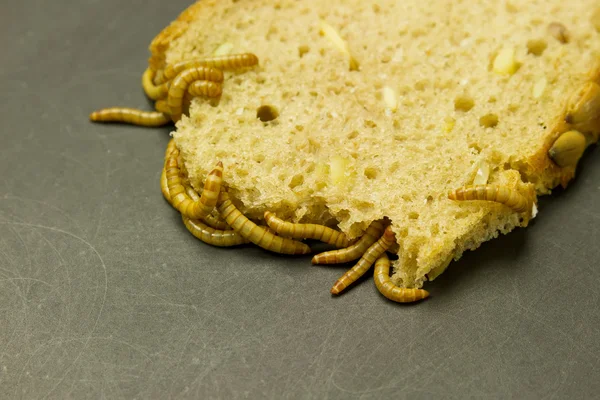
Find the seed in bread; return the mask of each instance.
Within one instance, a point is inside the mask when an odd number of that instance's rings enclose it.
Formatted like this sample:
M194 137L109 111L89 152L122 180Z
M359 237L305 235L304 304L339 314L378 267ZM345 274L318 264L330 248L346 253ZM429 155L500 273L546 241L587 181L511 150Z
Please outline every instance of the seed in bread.
M575 166L583 154L585 150L587 142L585 135L575 130L571 130L562 134L554 143L548 153L550 158L560 167Z

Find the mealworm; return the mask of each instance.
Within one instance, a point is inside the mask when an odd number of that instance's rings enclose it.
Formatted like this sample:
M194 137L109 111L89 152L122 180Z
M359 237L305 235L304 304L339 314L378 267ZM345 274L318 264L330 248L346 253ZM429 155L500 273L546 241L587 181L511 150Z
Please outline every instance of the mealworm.
M171 204L172 204L171 198L168 186L168 182L166 174L166 168L163 167L160 180L161 190L162 193L165 199Z
M360 258L370 246L374 244L382 234L384 227L383 223L374 220L369 226L362 237L354 244L343 249L325 252L315 255L312 260L312 264L326 264L345 263Z
M496 202L505 205L510 208L519 213L526 212L531 210L531 205L527 198L515 190L503 186L495 185L468 185L452 191L448 194L448 198L452 200L464 201L479 200Z
M177 159L179 152L176 148L170 155L165 165L168 188L173 206L184 215L194 219L199 219L209 214L214 208L218 199L222 177L223 166L221 162L218 162L215 168L211 171L207 177L202 194L199 201L193 201L185 192L183 181L180 176L180 170Z
M222 89L220 84L201 78L206 78L210 73L206 70L218 71L211 68L203 67L198 67L185 70L178 75L172 82L169 88L167 100L173 121L177 121L181 118L182 112L182 104L185 93L189 91L189 93L195 96L212 97L217 97L221 95Z
M204 222L211 227L215 229L225 230L230 229L229 225L217 215L210 214L202 218L203 223Z
M119 107L114 107L95 111L90 114L90 120L96 122L119 122L142 126L152 127L165 125L172 121L170 118L161 112L149 112L131 108Z
M307 254L311 252L310 247L303 243L290 239L283 238L275 235L265 228L257 225L251 221L240 212L231 201L227 193L222 191L219 201L218 209L221 216L234 230L251 242L267 250L284 254Z
M169 116L171 111L166 100L159 100L155 102L155 110L163 113Z
M313 224L302 224L286 222L276 217L276 215L268 211L264 213L264 218L268 226L281 236L297 239L315 239L333 245L340 248L348 246L348 239L344 233L337 231L323 225Z
M390 265L389 257L384 253L377 259L375 263L374 278L375 284L380 293L388 299L397 302L404 303L415 302L426 298L430 295L428 291L421 289L414 289L402 288L393 284L390 279L389 273Z
M166 97L168 93L168 87L167 83L159 85L154 85L153 80L156 73L148 67L142 76L142 86L146 94L150 99L155 100L161 99Z
M159 83L170 80L181 72L190 68L205 67L209 67L221 69L234 69L253 66L259 63L257 56L251 53L243 53L221 56L217 56L204 59L200 59L184 61L174 64L168 65L159 79Z
M208 226L199 220L194 220L182 215L182 219L187 229L195 237L208 244L221 247L228 247L247 243L250 242L233 230L219 230Z
M381 237L371 246L366 251L356 265L337 280L331 289L331 293L337 295L361 277L373 264L395 241L395 236L390 226L388 226Z

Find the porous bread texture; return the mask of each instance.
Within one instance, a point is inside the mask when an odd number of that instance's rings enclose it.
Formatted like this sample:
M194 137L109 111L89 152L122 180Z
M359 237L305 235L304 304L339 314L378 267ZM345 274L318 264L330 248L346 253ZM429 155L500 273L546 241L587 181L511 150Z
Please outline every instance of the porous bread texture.
M401 286L420 287L425 279L433 279L465 250L477 248L482 242L527 224L530 217L493 202L458 202L447 199L448 191L472 183L480 167L490 166L489 182L505 185L527 195L548 193L551 188L574 177L574 168L558 168L547 158L547 150L568 125L563 121L569 95L591 79L597 80L600 36L591 17L598 8L596 0L579 0L568 2L532 0L490 1L381 1L335 0L327 1L212 0L197 3L153 42L154 66L159 69L170 63L208 56L227 47L232 53L255 52L261 66L225 74L224 93L218 103L194 98L189 115L181 120L173 134L194 187L198 188L218 159L225 164L225 181L242 212L259 220L266 209L289 221L335 224L352 238L360 235L372 220L390 218L399 246L393 281ZM568 43L553 37L547 26L556 21L568 29ZM347 44L347 52L337 44L326 26L332 27ZM349 54L360 67L351 71Z

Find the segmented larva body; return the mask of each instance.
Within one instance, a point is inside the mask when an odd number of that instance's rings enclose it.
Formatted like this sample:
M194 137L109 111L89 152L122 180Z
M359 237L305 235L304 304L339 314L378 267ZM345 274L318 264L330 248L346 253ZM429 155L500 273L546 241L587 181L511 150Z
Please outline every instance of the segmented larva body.
M167 66L162 75L157 79L157 83L161 83L170 80L186 69L201 67L203 66L221 69L236 69L246 67L250 67L258 64L258 57L251 53L243 53L241 54L236 54L212 57L208 58L184 61Z
M471 185L469 186L465 186L450 192L447 197L452 200L465 201L477 200L497 202L503 204L519 213L531 211L531 205L527 198L515 190L499 185Z
M111 108L101 109L90 114L90 120L96 122L119 122L148 127L162 126L171 122L170 118L161 112L149 112L131 108L121 107L113 107Z
M157 100L155 103L155 110L163 113L167 115L170 115L171 110L166 100Z
M161 190L162 193L164 198L172 205L172 202L168 186L168 182L166 172L166 168L163 167L160 180Z
M276 215L267 211L264 215L264 219L269 227L278 234L282 236L297 239L313 239L317 240L340 247L348 247L348 239L344 233L337 231L323 225L313 224L300 224L287 222L276 217Z
M377 259L375 263L374 278L375 284L380 293L388 299L400 303L406 303L418 301L426 298L430 295L426 290L420 289L411 289L398 287L391 282L389 274L390 266L390 262L386 254L384 253Z
M219 97L222 93L222 89L221 85L213 82L207 81L194 81L188 88L188 93L192 96L197 96L208 97L212 98Z
M167 100L173 121L177 121L181 118L183 98L187 91L194 96L213 97L221 96L222 90L221 85L215 82L223 82L223 75L221 71L210 67L200 66L198 67L186 69L177 75L170 85Z
M184 185L180 175L180 170L177 159L179 152L176 148L170 155L166 163L166 174L169 192L173 206L184 215L192 219L199 219L209 214L214 208L218 199L222 178L223 167L221 162L218 162L216 167L211 171L207 177L202 194L199 201L194 201L186 194Z
M311 252L310 247L303 243L290 239L283 238L275 235L265 228L257 225L251 221L240 212L231 201L227 193L222 192L219 201L218 209L221 216L232 228L242 236L258 246L270 251L285 254L307 254Z
M168 87L167 83L159 85L154 85L153 80L156 72L149 68L145 70L142 76L142 86L146 94L150 99L154 100L158 100L167 97L168 91Z
M216 216L212 213L202 218L203 223L204 222L211 227L215 229L223 230L227 230L231 229L229 225L222 219L218 215Z
M331 289L331 293L337 295L361 277L373 264L381 255L385 253L390 246L395 242L395 236L390 226L388 226L381 237L374 244L370 246L360 259L356 265L337 280Z
M345 263L360 258L370 246L374 244L382 234L384 227L383 223L374 220L369 226L362 237L354 244L344 249L330 251L321 253L314 256L312 260L312 264L328 264Z
M182 215L182 219L186 227L195 237L208 244L221 247L227 247L234 246L250 242L233 230L219 230L208 226L199 220L194 220Z

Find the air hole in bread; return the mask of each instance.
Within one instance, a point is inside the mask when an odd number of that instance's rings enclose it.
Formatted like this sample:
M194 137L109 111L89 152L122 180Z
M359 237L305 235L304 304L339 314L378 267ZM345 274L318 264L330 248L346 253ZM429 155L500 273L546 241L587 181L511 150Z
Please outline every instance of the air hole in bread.
M264 155L259 153L254 155L253 158L255 162L260 163L264 161L265 160L265 156Z
M261 120L263 122L267 122L275 120L279 115L279 113L275 106L269 105L261 105L257 110L257 118Z
M364 169L364 174L367 178L368 179L376 179L378 175L378 171L377 168L372 167L368 167Z
M295 128L297 131L302 132L304 130L304 126L302 125L296 125Z
M537 56L541 56L546 49L547 48L547 44L546 40L542 39L532 39L527 42L527 45L528 53Z
M301 58L307 53L310 51L310 47L307 45L302 45L298 47L298 50L299 58Z
M467 112L471 110L474 107L475 103L473 99L469 96L464 95L460 96L457 96L454 101L454 107L456 111L460 111Z
M490 113L483 116L479 119L479 122L480 126L488 128L492 128L496 126L497 126L498 122L499 122L498 117L495 113Z

